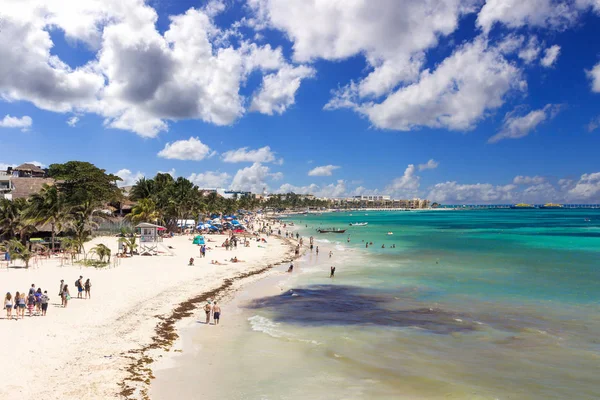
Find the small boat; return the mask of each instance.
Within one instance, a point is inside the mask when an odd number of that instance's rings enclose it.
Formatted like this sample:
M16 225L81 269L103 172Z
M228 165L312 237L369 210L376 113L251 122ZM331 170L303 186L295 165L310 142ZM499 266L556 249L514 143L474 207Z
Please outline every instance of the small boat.
M345 229L329 228L327 229L318 229L316 230L320 233L345 233L346 230Z
M361 223L350 223L349 226L365 226L369 224L367 222L363 222Z
M387 235L393 235L393 232L388 232Z
M548 203L544 205L539 208L546 209L560 209L564 207L560 204L550 203Z
M521 203L514 205L510 206L511 209L534 209L535 207L535 206L528 204L522 203Z

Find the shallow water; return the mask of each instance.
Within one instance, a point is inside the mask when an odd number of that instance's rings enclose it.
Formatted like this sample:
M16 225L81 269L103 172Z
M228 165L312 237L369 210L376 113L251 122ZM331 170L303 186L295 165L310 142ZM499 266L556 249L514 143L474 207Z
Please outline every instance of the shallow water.
M260 290L236 304L232 319L239 329L228 331L219 340L220 351L211 356L199 350L178 364L180 369L191 363L211 363L211 370L202 372L206 378L220 380L218 395L209 393L206 398L261 399L448 399L600 399L600 312L600 211L590 210L479 210L473 211L405 212L332 213L320 216L305 216L294 220L305 238L313 234L321 254L310 253L295 264L293 277L276 285L282 285L279 295L259 296ZM316 227L347 227L346 234L315 234ZM348 227L349 222L369 222L366 227ZM336 278L329 279L329 266L336 265ZM193 372L189 372L188 385L195 385ZM364 242L375 243L367 249ZM332 248L333 258L326 255Z

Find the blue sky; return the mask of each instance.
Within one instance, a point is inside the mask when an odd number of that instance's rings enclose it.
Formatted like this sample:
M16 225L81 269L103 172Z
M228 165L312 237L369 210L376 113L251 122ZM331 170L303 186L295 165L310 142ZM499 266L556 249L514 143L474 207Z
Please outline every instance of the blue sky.
M600 202L600 47L600 2L596 0L539 0L528 2L512 0L427 2L407 0L328 2L293 0L163 1L120 0L83 0L58 4L47 1L3 4L0 52L0 164L4 166L30 161L47 164L77 159L88 161L122 176L126 184L161 170L193 179L199 186L275 192L294 191L334 197L377 192L400 198L424 197L445 203L580 202Z

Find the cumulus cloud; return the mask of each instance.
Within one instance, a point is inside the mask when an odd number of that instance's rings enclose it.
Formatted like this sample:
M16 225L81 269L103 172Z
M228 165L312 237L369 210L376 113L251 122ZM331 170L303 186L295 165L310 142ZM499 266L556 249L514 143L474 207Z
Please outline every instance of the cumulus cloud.
M287 183L280 186L276 191L278 193L288 193L292 192L298 194L312 194L317 197L336 198L345 197L347 192L346 182L343 180L339 180L335 182L327 185L320 186L314 183L306 186L297 186Z
M512 90L523 90L527 87L520 70L506 60L497 48L489 46L484 38L480 37L458 48L433 71L425 70L421 73L417 82L399 89L390 95L381 103L362 103L357 100L356 87L350 86L337 91L332 100L326 105L326 109L350 107L368 117L375 126L380 128L406 131L421 127L444 128L455 130L471 130L487 112L503 105L505 96Z
M583 174L573 187L569 189L566 195L567 200L575 202L583 202L596 203L600 202L600 172L594 172L596 173Z
M557 45L553 45L545 50L544 55L540 62L542 66L546 67L547 68L553 67L556 62L558 58L560 53L561 47Z
M547 180L543 177L539 176L528 176L518 175L520 176L516 176L513 180L513 183L517 185L529 185L533 184L538 185L543 183Z
M225 187L230 180L231 176L225 172L211 171L200 173L193 173L187 178L192 182L200 188L220 188Z
M485 4L480 11L477 18L477 25L486 32L489 32L495 23L501 23L510 28L519 28L525 26L540 27L544 27L556 29L563 29L571 25L577 20L579 13L579 8L573 2L552 0L487 0Z
M423 164L419 164L418 167L419 171L421 171L431 169L435 169L439 166L439 162L435 161L434 159L430 159L427 163Z
M502 128L499 133L491 137L488 141L488 143L496 143L504 139L518 139L527 136L541 124L555 117L561 109L561 105L555 105L549 104L541 109L532 111L522 117L517 114L521 110L518 108L512 112L506 114Z
M255 193L262 193L264 189L268 190L269 186L267 182L269 180L279 180L284 176L279 172L272 173L269 167L256 162L248 167L238 170L233 179L230 186L231 190L249 191Z
M76 2L43 2L31 1L15 2L2 0L2 41L0 45L0 95L8 101L28 101L43 109L58 112L96 113L104 118L107 127L132 131L150 138L168 129L168 122L185 119L197 119L217 125L230 125L244 115L246 98L239 91L251 73L276 74L276 83L270 93L275 111L280 112L292 103L299 84L299 71L286 62L281 49L267 45L261 46L244 39L235 29L220 29L212 20L223 8L223 2L213 1L201 9L190 8L185 13L171 16L166 30L157 31L158 16L154 8L142 0L80 0ZM94 55L87 63L73 68L51 52L53 45L51 30L62 30L70 43L84 43ZM276 97L277 87L287 89L287 96ZM234 45L226 40L231 35L238 37ZM295 72L277 74L282 69Z
M71 116L67 121L67 124L71 127L75 127L79 121L79 117L75 116Z
M266 163L273 162L277 161L275 153L271 150L270 146L266 146L255 150L251 150L247 147L240 148L235 150L231 150L226 152L222 154L222 158L224 162L231 163L249 162L256 163Z
M529 64L536 60L541 52L541 48L538 41L537 37L533 36L529 38L529 40L526 46L521 49L518 53L518 57L524 61L525 63Z
M164 148L158 154L159 157L168 159L187 160L200 161L215 154L206 144L202 143L198 137L191 137L187 140L179 140L172 143L167 143Z
M114 175L118 176L123 180L117 183L118 187L122 187L134 185L138 180L144 177L143 173L139 171L135 173L128 169L122 169L114 173Z
M326 165L324 166L319 166L312 169L308 172L309 177L310 176L330 176L332 175L334 170L336 170L340 168L340 166L330 165Z
M263 114L272 115L275 113L281 114L287 110L287 108L294 104L296 92L297 92L303 79L315 77L315 71L312 67L302 66L295 67L287 66L282 68L276 73L270 74L263 77L262 85L258 92L253 96L249 110L252 111L257 111Z
M14 117L7 114L0 122L0 128L21 128L22 131L27 131L31 127L32 123L32 118L28 116L18 117Z
M586 72L587 75L591 82L591 87L592 91L596 93L600 93L600 63L597 63L591 70L587 71Z
M405 198L417 196L420 185L420 177L416 173L417 168L413 164L409 164L405 170L402 176L394 179L391 184L386 187L386 192L390 193L398 197L405 197Z
M429 200L441 203L452 204L502 203L512 203L514 199L514 191L517 187L511 184L502 186L493 185L488 183L466 184L460 184L455 181L447 181L449 182L439 183L433 186L427 197Z

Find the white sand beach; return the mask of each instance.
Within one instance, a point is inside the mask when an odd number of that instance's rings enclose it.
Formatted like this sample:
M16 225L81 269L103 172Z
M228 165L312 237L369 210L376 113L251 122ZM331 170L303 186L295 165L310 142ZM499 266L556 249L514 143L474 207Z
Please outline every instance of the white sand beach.
M255 240L250 247L227 251L219 245L225 240L226 235L208 235L212 241L206 244L212 248L204 259L199 258L199 248L191 243L191 236L178 236L164 241L165 245L172 246L175 256L136 256L120 260L119 266L102 269L76 266L60 266L60 260L45 260L28 269L2 268L0 272L0 290L5 292L27 291L32 283L48 292L50 300L47 316L27 317L17 321L7 319L3 309L0 321L0 339L3 344L2 383L0 387L0 398L28 397L32 396L48 399L70 399L145 398L150 372L139 358L149 356L138 350L152 346L157 326L164 318L168 318L176 307L190 299L220 287L228 280L292 258L294 250L283 240L271 237L259 247ZM74 283L81 275L92 282L91 300L77 299ZM61 278L69 285L72 298L67 308L61 308L58 294ZM117 237L100 237L87 244L88 249L99 243L105 243L116 255ZM146 377L136 376L132 363L145 371ZM245 262L233 263L226 261L235 256ZM188 266L189 257L195 257L195 266ZM217 260L228 265L211 265L211 260Z

